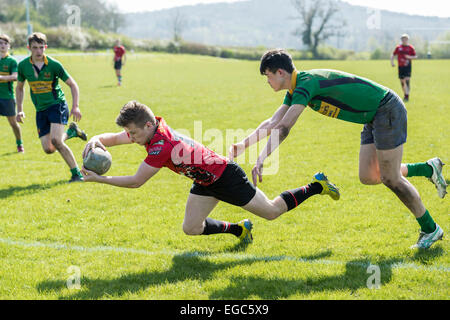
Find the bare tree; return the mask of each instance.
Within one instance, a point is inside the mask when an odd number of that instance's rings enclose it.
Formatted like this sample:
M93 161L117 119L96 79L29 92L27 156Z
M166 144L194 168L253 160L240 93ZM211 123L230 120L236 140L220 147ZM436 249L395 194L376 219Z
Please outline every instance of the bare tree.
M303 44L307 45L314 58L319 58L318 48L319 44L325 40L335 35L346 25L345 21L336 22L331 19L338 11L336 3L330 0L317 0L313 1L297 0L292 0L292 2L299 15L294 18L299 19L301 26L294 31L293 34L301 37Z
M183 13L179 10L177 9L171 18L171 26L173 34L173 38L174 42L178 42L182 40L182 33L185 29L187 26L187 19Z

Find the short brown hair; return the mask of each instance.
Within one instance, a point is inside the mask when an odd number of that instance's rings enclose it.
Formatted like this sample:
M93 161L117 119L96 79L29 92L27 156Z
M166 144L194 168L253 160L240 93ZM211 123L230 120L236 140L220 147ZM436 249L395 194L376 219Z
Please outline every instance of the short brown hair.
M260 71L261 75L264 75L267 69L274 74L278 69L282 69L291 74L295 69L291 55L283 49L275 49L265 52L263 55L260 62Z
M32 42L37 42L37 43L46 45L47 43L47 38L45 34L38 32L34 32L36 33L33 33L29 36L27 42L28 40L28 44L30 47Z
M156 123L156 119L153 113L149 107L137 101L133 100L128 102L122 107L118 116L116 119L116 124L121 127L125 127L132 123L141 128L143 128L148 121L153 125L157 124Z
M0 34L0 40L2 40L8 43L9 45L11 42L11 41L8 35L4 34Z

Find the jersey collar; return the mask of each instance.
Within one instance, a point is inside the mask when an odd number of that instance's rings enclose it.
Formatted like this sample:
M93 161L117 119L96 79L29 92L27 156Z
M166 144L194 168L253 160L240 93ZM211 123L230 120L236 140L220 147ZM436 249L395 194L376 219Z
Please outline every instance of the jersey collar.
M44 64L47 65L48 65L48 60L46 55L44 53ZM29 60L31 64L33 64L32 57L30 54L30 59Z
M298 72L295 68L293 72L292 71L291 82L291 89L289 89L289 93L292 95L296 87L297 78Z
M0 57L0 59L2 59L6 58L10 55L8 51L4 57Z
M149 146L160 140L160 138L155 137L156 135L156 133L163 134L165 130L164 129L164 125L165 123L163 118L161 117L155 116L155 118L157 122L157 126L153 134L153 135L149 141L146 145L147 146Z

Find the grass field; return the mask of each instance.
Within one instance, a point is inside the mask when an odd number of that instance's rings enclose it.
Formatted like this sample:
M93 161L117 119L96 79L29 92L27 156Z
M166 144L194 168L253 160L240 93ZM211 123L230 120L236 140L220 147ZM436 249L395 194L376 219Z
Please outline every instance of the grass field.
M247 247L238 246L236 238L230 235L186 237L181 228L191 181L165 169L139 189L124 189L92 183L68 184L69 171L59 154L45 155L41 148L34 121L35 112L30 100L27 85L25 109L27 117L23 129L26 154L16 154L13 134L4 117L0 122L0 165L2 172L0 182L0 299L448 299L450 295L450 268L449 243L446 237L426 252L413 251L408 248L417 241L419 227L413 216L392 193L382 186L363 186L358 179L358 157L361 126L327 118L307 109L280 148L278 174L265 176L259 187L271 198L286 190L308 183L316 171L323 170L341 189L341 201L335 202L326 197L313 197L294 210L273 221L266 221L229 204L220 203L212 214L213 218L235 222L250 217L254 223L254 243ZM237 61L195 56L148 54L129 56L124 71L124 85L117 88L110 56L57 56L79 84L81 92L82 128L90 135L119 131L114 121L121 106L129 100L137 99L151 107L156 115L163 116L172 128L194 131L194 122L200 120L203 132L214 129L225 134L226 129L253 129L282 103L284 93L274 93L259 73L258 62ZM411 99L408 105L408 140L404 152L404 162L420 162L439 155L445 163L450 163L449 108L450 94L449 77L450 61L424 61L414 62ZM387 61L296 61L298 69L334 68L368 77L401 93L396 71ZM433 185L425 178L412 178L428 210L445 231L450 231L449 196L440 200ZM109 175L133 174L146 155L143 147L133 145L109 148L114 160ZM380 267L381 284L379 289L369 289L366 282L372 274L368 268L371 263ZM84 142L75 139L67 141L80 164ZM68 287L66 282L73 274L78 269L81 279L80 289ZM253 164L247 160L242 166L249 175ZM225 143L217 151L223 154L228 147ZM63 84L63 88L70 101L70 89ZM204 136L204 144L214 143ZM450 175L446 167L443 174Z

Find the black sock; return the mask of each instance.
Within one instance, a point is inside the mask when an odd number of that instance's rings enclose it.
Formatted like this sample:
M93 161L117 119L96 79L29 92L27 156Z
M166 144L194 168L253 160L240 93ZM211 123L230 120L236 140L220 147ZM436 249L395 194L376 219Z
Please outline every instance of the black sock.
M229 233L233 234L238 237L242 234L242 227L235 223L231 223L223 221L214 220L214 219L208 217L205 221L205 227L202 234L205 235L215 234L220 233Z
M293 209L299 205L304 201L310 197L314 195L322 193L323 188L321 184L316 182L299 188L283 192L279 196L287 203L288 211Z

